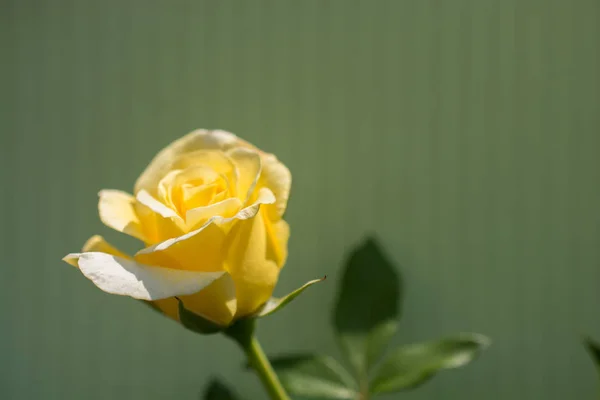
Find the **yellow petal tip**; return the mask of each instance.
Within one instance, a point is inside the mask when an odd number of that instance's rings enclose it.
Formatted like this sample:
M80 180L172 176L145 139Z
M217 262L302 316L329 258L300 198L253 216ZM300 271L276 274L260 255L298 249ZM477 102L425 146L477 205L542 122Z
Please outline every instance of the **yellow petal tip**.
M78 267L78 264L79 254L73 253L71 253L62 258L62 262L63 261L75 267Z

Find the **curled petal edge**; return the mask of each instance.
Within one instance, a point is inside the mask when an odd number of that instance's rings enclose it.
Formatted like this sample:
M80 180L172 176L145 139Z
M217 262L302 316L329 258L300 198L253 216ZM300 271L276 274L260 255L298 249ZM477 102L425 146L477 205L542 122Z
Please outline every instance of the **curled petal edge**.
M73 253L66 256L62 259L73 266L75 262L83 274L102 290L108 293L127 296L142 300L158 300L176 296L188 295L198 292L206 287L225 273L224 271L214 272L204 272L181 270L145 265L121 257L99 252L90 252L86 253Z

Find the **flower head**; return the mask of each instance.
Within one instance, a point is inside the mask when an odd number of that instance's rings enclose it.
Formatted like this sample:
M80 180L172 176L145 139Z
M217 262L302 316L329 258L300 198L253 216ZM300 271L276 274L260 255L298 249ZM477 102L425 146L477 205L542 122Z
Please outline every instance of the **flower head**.
M136 182L133 195L118 190L102 190L99 194L99 215L105 225L143 241L145 247L131 257L110 245L100 236L94 236L85 244L82 253L67 254L64 260L75 266L98 287L106 292L148 301L172 318L178 320L177 296L189 310L223 326L229 325L236 319L253 313L269 299L276 284L280 269L286 262L289 227L282 217L286 209L291 183L290 171L273 155L263 152L229 132L222 131L196 130L169 145L154 158Z

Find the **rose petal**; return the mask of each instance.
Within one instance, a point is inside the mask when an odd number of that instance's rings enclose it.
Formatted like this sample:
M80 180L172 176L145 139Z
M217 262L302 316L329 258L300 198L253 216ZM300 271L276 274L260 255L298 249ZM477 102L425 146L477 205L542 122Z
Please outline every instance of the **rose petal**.
M273 193L270 189L266 188L261 188L258 192L257 198L254 200L253 204L240 210L234 218L245 220L244 219L252 218L252 217L257 214L261 206L267 206L275 203L276 199Z
M106 225L118 231L132 236L146 242L146 238L141 226L140 221L134 207L136 198L124 192L116 190L103 190L99 192L99 201L98 208L101 221Z
M190 167L182 171L177 177L172 188L177 188L180 193L178 203L179 211L183 217L187 210L201 206L205 206L211 202L218 190L226 190L228 183L221 175L211 168L203 165L199 166Z
M215 224L207 222L201 228L178 237L172 238L139 251L134 258L139 262L150 265L166 266L183 270L211 272L222 270L224 255L222 250L226 236L226 232L219 226Z
M217 203L202 207L198 207L187 211L186 216L186 225L192 229L200 224L205 222L212 217L219 216L226 218L230 218L236 215L236 214L240 209L242 205L241 201L237 197L226 199Z
M269 252L268 257L274 260L280 268L284 266L287 259L288 251L288 242L290 234L290 229L288 223L282 219L276 222L269 221L266 218L265 224L266 224L268 244L267 251Z
M226 326L230 324L236 314L237 306L236 294L234 282L229 274L225 274L201 291L195 294L180 297L187 309L212 321L219 325Z
M177 213L157 200L145 191L140 191L137 196L137 202L135 206L136 212L139 217L146 236L145 244L159 243L167 239L177 237L188 232L185 222Z
M90 252L86 253L70 254L65 257L65 261L76 259L79 267L83 274L102 290L111 294L124 295L143 300L157 300L175 296L180 296L192 294L201 290L223 275L223 272L205 272L189 271L144 265L131 260L100 252Z
M227 218L220 216L213 216L200 228L178 237L170 239L146 248L140 251L135 255L135 259L143 263L151 265L167 265L171 267L200 271L216 271L222 268L225 255L223 248L227 234L230 228L230 222L252 218L257 214L262 204L271 204L276 200L268 188L262 188L259 192L258 198L252 205L241 210L233 217Z
M151 304L156 307L164 314L168 317L178 322L180 322L178 314L178 304L177 300L173 297L168 298L152 301Z
M135 185L135 192L145 189L151 193L161 178L172 169L172 165L176 162L179 157L187 153L199 150L224 150L235 146L239 139L233 133L217 130L196 130L175 141L158 153L138 179Z
M137 193L136 198L138 202L151 209L151 210L165 218L172 218L175 220L180 220L183 225L183 221L176 211L168 207L156 199L145 190L141 190L141 191Z
M196 150L191 152L179 155L173 162L172 169L184 170L191 167L200 166L208 166L218 173L229 177L232 172L234 171L235 167L232 161L225 153L220 150Z
M82 248L82 252L100 252L110 254L127 259L131 259L131 257L124 253L120 251L108 243L101 235L95 235L88 239ZM64 261L75 267L78 267L78 254L70 254L63 258Z
M254 218L242 220L235 225L230 234L233 239L230 246L226 263L228 272L231 274L236 286L237 310L237 316L242 317L253 312L270 298L278 278L279 268L274 260L268 258L266 229L262 213L258 213Z
M109 254L124 258L132 259L130 256L122 252L107 242L102 236L98 235L94 235L85 243L82 249L82 253L91 252L100 252Z
M71 253L67 255L62 259L62 260L71 265L78 268L78 262L79 258L78 253Z
M276 197L276 201L274 205L266 207L270 220L277 221L282 217L287 207L291 186L291 174L288 168L283 164L272 154L264 154L262 160L262 166L261 177L259 183L259 187L266 187L270 189Z
M246 205L256 185L261 173L261 159L259 154L255 151L245 148L236 148L229 151L227 154L233 161L236 167L236 193L238 198Z

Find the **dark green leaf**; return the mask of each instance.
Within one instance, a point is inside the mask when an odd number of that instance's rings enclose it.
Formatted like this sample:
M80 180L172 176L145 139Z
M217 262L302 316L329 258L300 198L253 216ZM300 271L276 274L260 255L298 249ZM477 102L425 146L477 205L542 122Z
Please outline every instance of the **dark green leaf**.
M202 334L211 334L219 332L223 330L224 328L205 318L190 311L186 309L182 301L177 297L178 305L179 318L183 326L194 332Z
M355 399L357 395L356 386L352 377L336 360L328 356L306 355L294 355L282 357L272 360L272 364L286 390L291 394L311 398L342 399Z
M585 338L585 345L593 359L594 362L597 368L599 373L600 373L600 345L596 342L589 338Z
M276 312L284 307L298 296L307 288L326 279L324 276L323 278L310 281L305 284L299 288L290 293L283 297L279 298L273 297L266 302L261 308L261 309L253 315L259 318L270 315Z
M238 400L239 398L235 395L233 391L224 384L218 380L214 379L209 384L204 394L203 400Z
M371 387L371 393L388 393L413 388L425 382L440 370L460 367L470 362L484 349L489 345L490 341L485 336L474 334L463 334L456 338L442 340L434 342L414 344L400 347L390 353L383 362L372 382Z
M377 361L391 338L395 334L401 309L402 282L393 265L382 252L375 240L371 238L352 252L345 267L345 271L340 285L338 301L334 313L334 325L342 348L346 357L355 369L361 381L367 381L369 370Z

